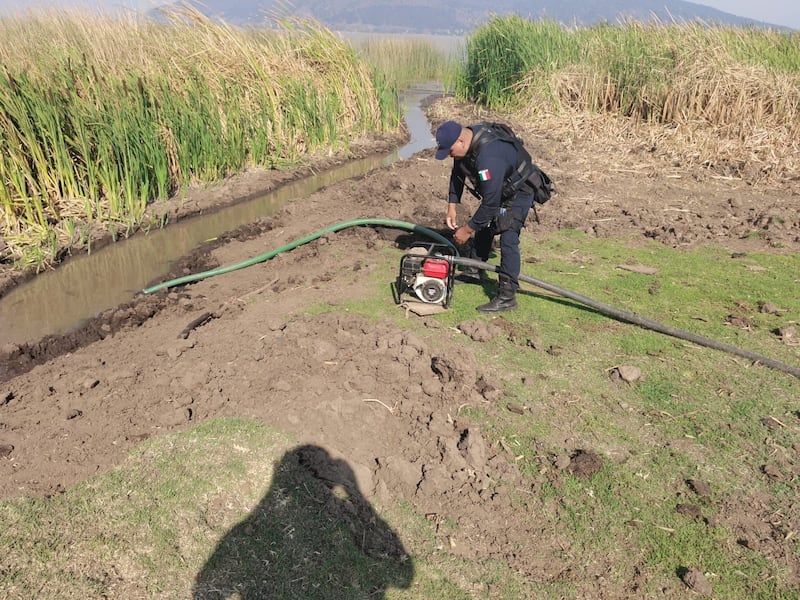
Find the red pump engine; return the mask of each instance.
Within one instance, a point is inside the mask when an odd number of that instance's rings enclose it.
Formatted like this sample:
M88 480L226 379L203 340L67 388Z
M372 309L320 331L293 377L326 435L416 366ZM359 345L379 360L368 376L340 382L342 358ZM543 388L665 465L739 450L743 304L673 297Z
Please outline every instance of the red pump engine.
M451 300L454 280L454 270L452 260L452 254L446 254L442 251L452 251L448 246L433 244L427 252L423 249L413 249L401 258L399 276L397 282L398 300L402 300L404 295L408 298L430 304L439 304L446 308Z

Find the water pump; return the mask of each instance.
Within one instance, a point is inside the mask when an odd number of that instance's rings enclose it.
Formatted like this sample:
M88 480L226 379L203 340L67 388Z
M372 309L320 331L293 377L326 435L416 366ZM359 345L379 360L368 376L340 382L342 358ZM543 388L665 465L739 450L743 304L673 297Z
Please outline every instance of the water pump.
M447 309L452 296L454 280L454 266L452 262L452 249L444 245L434 244L427 248L413 248L400 259L400 270L397 282L397 301L409 300L421 302L428 304L438 304Z

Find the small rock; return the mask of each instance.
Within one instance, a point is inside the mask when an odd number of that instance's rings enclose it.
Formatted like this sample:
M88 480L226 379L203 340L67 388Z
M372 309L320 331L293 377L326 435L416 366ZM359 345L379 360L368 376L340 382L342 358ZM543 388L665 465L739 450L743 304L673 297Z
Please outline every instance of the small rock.
M511 412L512 412L516 414L523 415L525 411L525 409L521 406L517 404L513 403L509 403L506 408Z
M692 517L697 518L701 517L702 513L701 509L699 506L692 504L678 504L676 507L676 512L679 514Z
M713 589L702 571L695 569L687 569L681 574L681 578L685 585L695 592L701 595L711 595Z
M707 515L703 519L706 525L710 527L717 527L719 524L719 519L715 516L711 515Z
M462 332L476 342L487 342L493 339L499 332L498 328L480 319L471 320L462 322L458 327Z
M83 383L82 385L83 389L88 390L92 389L98 385L99 385L100 381L98 379L94 378L87 378Z
M279 380L274 381L270 387L270 391L274 391L286 393L290 392L293 388L290 383L282 379L277 379Z
M436 376L431 378L425 378L421 383L422 390L427 396L432 397L436 396L442 392L442 384Z
M484 382L478 382L476 385L476 391L488 402L494 402L503 396L503 391L488 383Z
M557 456L554 462L555 467L560 470L565 470L570 466L571 460L571 456L564 454Z
M760 312L766 314L779 315L781 312L779 308L773 303L765 301L758 302Z
M631 272L649 275L654 275L658 273L658 269L653 267L648 266L639 264L621 264L616 266L617 268Z
M541 342L537 337L533 336L533 337L526 339L526 346L534 349L539 351L543 349L543 346Z
M0 458L6 458L10 456L14 449L14 446L10 444L0 444Z
M266 325L269 330L273 332L279 331L283 331L287 325L285 320L276 317L269 320Z
M135 306L135 311L138 318L143 320L152 317L155 312L154 308L148 304L144 303L140 303Z
M735 327L742 329L751 329L751 322L747 317L743 315L734 314L730 314L725 318L725 322Z
M314 355L320 362L331 361L335 361L338 354L338 349L336 345L324 339L318 339L314 348Z
M201 389L209 380L210 367L208 363L202 362L197 362L192 365L184 371L184 373L180 378L181 385L187 390L192 390Z
M191 413L187 412L185 409L177 410L173 408L168 408L159 415L158 422L163 427L174 427L182 425L188 421Z
M442 328L442 324L438 321L431 319L425 319L423 322L424 327L428 329L440 329Z
M779 480L783 478L783 475L779 469L774 465L770 464L766 464L761 467L762 472L771 479L775 480Z
M20 353L20 349L18 345L11 343L7 343L0 345L0 358L10 358Z
M797 328L794 324L790 324L778 328L777 333L783 343L789 345L795 345L799 343L798 336Z
M72 409L67 412L65 416L66 420L72 420L81 417L83 413L80 409Z
M641 379L642 374L641 370L637 367L629 365L618 366L616 370L622 380L628 383L632 383Z
M691 479L687 480L687 484L691 490L695 492L698 496L705 497L710 497L712 493L711 487L706 483L702 481L698 480Z

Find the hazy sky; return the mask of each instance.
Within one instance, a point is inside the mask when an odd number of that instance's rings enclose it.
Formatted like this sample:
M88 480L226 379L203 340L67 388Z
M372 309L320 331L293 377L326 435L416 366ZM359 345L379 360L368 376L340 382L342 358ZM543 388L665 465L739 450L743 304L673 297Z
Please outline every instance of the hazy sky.
M763 21L768 23L790 27L800 30L800 0L702 0L694 3L710 6L732 14ZM0 13L5 14L17 12L27 7L46 6L73 6L88 5L101 6L108 9L126 7L138 10L145 10L159 4L165 3L163 0L64 0L0 0Z
M800 30L800 2L796 0L762 0L758 1L748 0L702 0L694 3L712 7L725 12L740 16L754 19L777 25L787 26Z

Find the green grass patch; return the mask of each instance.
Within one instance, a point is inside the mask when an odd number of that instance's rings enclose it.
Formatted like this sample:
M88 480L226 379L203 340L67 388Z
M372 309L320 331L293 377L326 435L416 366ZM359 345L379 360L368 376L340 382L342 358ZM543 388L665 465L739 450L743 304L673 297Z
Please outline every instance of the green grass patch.
M86 481L48 499L21 499L0 503L1 538L4 549L4 577L0 579L0 594L5 597L82 598L111 596L144 597L185 597L192 584L192 579L220 532L250 510L269 485L274 462L290 443L286 437L246 421L222 420L203 424L183 434L155 438L140 446L122 467L106 475Z
M702 568L717 594L732 598L793 597L793 577L785 565L741 547L737 522L726 510L748 513L759 510L764 521L777 511L791 512L791 460L798 423L796 404L800 382L791 375L749 363L745 359L613 319L599 312L523 283L517 311L503 314L504 333L487 343L474 343L465 336L449 336L449 342L475 351L483 371L501 383L506 395L491 406L467 406L459 416L479 423L484 434L510 448L542 507L536 517L546 521L553 537L569 540L563 557L569 564L588 565L593 561L606 561L630 572L609 576L612 582L630 581L633 571L642 572L641 591L645 596L674 585L682 568ZM696 334L721 341L797 366L797 349L782 342L775 330L800 314L795 281L800 262L796 255L734 255L719 246L678 252L655 243L637 244L611 239L589 239L577 231L564 231L536 241L523 238L523 257L536 257L523 265L522 272L604 303ZM454 328L466 320L495 318L473 310L494 292L494 284L479 285L457 284L451 309L435 318L443 327ZM555 459L575 448L590 449L603 457L604 467L587 481L557 469ZM536 598L590 593L578 574L563 585L539 585ZM643 378L630 384L612 378L613 369L621 364L640 367ZM694 494L686 484L690 478L707 482L713 492L710 499ZM522 416L504 409L509 401L527 408ZM696 505L700 515L681 514L679 504ZM778 315L759 310L764 301L782 308ZM622 266L648 266L654 274L633 273ZM766 466L784 473L785 479L765 477ZM372 302L371 314L387 310L385 302ZM404 327L419 328L419 320L397 319ZM535 337L538 349L526 342ZM768 425L771 417L783 425Z
M387 598L470 598L454 578L458 570L423 560L418 570L416 557L409 557L402 548L410 543L420 547L434 538L429 523L400 506L378 512L343 483L328 487L299 465L298 457L310 447L293 446L289 437L248 420L219 419L207 422L182 433L154 438L138 447L124 464L111 473L88 480L52 498L11 500L0 503L0 543L4 549L0 595L6 598L198 597L238 594L245 597L365 599L385 589ZM410 533L397 534L395 521L410 527ZM459 566L474 571L467 562ZM319 447L311 451L326 454Z
M393 36L381 38L371 36L356 46L359 56L370 65L375 73L390 77L400 90L416 83L428 81L443 81L446 87L450 87L458 71L459 63L455 57L447 56L430 41L412 38L405 39Z

